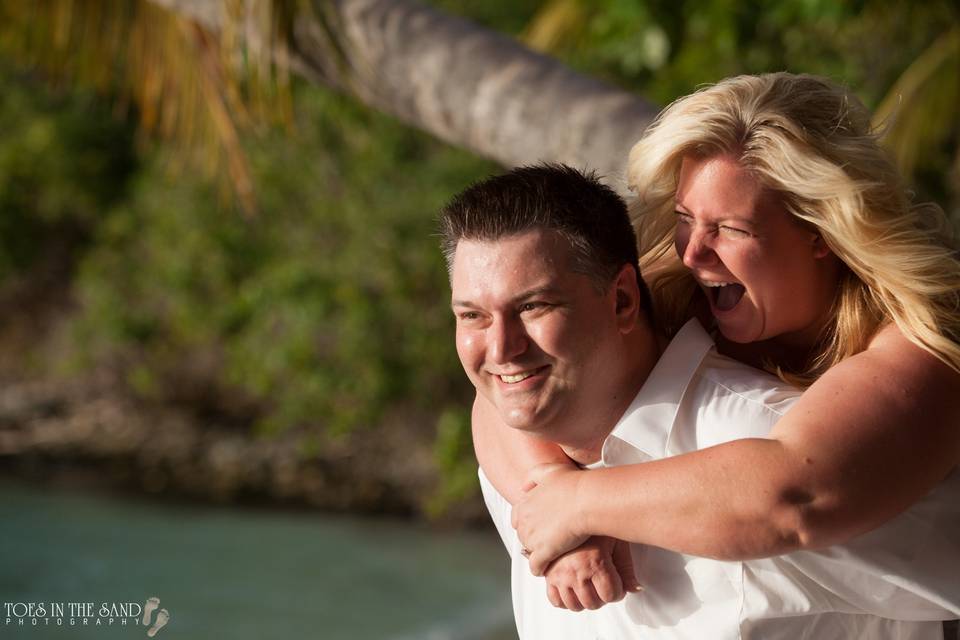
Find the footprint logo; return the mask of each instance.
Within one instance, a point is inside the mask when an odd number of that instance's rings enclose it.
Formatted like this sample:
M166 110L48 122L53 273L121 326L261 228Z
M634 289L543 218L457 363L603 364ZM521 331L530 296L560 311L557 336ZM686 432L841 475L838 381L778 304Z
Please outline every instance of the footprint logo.
M150 597L144 602L142 624L145 626L149 624L153 613L159 606L159 597Z
M170 617L168 609L160 609L153 624L147 632L148 637L153 638L168 622ZM158 597L150 597L144 602L142 624L145 626L149 624L154 611L158 608L160 602Z
M161 628L165 626L169 620L169 612L165 609L160 609L157 615L157 617L152 627L147 632L147 636L151 638L155 636Z

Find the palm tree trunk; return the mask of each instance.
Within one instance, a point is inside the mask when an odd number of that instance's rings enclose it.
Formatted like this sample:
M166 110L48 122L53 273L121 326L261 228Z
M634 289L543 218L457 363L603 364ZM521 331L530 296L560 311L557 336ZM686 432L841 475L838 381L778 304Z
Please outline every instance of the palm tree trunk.
M555 59L533 52L515 40L462 19L453 17L411 0L331 0L308 14L298 15L293 22L288 57L292 69L312 81L349 91L363 102L454 145L463 147L507 166L549 161L598 170L614 187L625 191L623 177L627 153L656 113L656 108L642 98L567 68ZM187 15L215 32L224 23L219 3L202 0L150 0L159 5Z

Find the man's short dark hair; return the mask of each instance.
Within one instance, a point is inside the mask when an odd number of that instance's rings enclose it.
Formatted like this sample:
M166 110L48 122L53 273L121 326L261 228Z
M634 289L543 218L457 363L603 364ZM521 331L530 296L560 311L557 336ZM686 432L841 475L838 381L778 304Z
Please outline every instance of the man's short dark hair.
M456 196L441 210L439 222L442 248L450 270L459 240L490 241L539 229L553 230L570 243L573 261L572 270L592 278L599 289L606 290L624 264L631 264L635 269L646 309L649 297L639 272L636 237L623 199L599 180L594 172L582 172L562 164L542 164L516 168L504 174L491 177L474 184Z

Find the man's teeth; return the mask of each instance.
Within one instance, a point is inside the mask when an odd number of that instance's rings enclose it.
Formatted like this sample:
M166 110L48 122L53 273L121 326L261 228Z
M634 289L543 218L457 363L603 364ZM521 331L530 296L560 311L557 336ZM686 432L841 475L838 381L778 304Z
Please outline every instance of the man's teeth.
M535 371L527 371L516 374L510 375L501 375L499 376L502 381L506 383L516 383L521 381L533 375Z
M735 282L718 282L704 281L700 281L704 286L709 287L721 287L736 284Z

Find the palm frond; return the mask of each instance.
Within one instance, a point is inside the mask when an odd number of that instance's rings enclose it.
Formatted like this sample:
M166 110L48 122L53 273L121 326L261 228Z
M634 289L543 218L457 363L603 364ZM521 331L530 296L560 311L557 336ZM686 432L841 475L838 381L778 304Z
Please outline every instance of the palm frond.
M874 125L884 132L884 141L893 153L903 171L908 174L912 173L924 155L958 129L957 106L960 101L960 25L955 25L932 43L901 75L875 111ZM955 161L960 163L960 153Z
M111 94L136 108L143 132L173 141L183 153L177 155L195 159L213 176L219 176L225 196L235 200L245 214L252 215L257 210L252 178L240 137L240 130L272 117L289 124L291 108L285 44L295 0L230 0L217 6L224 12L221 30L215 32L186 14L143 0L95 1L91 0L38 0L27 3L4 3L0 10L0 50L21 65L39 69L56 82L87 85Z
M546 53L552 52L581 35L590 15L590 11L583 0L551 0L542 6L529 22L521 36L522 41L533 49Z

